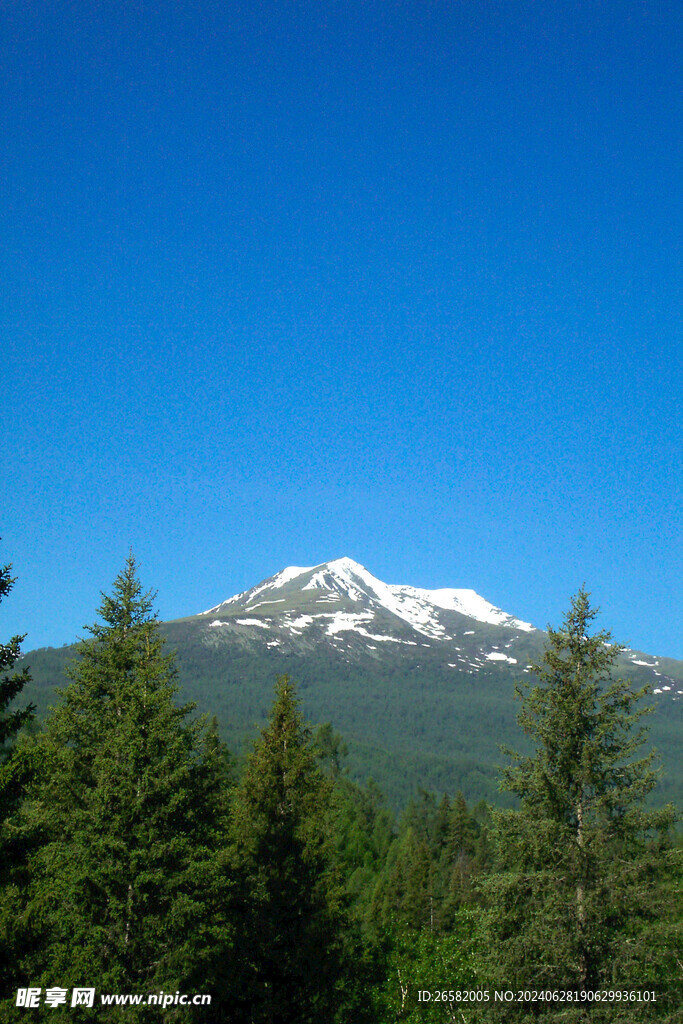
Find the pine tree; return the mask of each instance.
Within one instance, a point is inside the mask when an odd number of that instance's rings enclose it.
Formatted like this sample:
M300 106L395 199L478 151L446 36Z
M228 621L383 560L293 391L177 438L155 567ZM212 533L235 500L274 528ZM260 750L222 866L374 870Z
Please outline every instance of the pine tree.
M442 870L447 876L443 906L443 915L444 925L449 922L458 908L471 901L476 869L475 856L478 828L469 810L462 791L457 791L450 814L447 833L442 856Z
M13 743L19 731L32 720L35 707L31 704L15 710L8 710L30 679L29 668L11 673L21 654L21 644L26 637L15 635L5 644L0 644L0 995L4 994L14 982L13 967L18 952L15 923L16 865L20 858L20 852L14 839L8 834L7 821L20 805L31 770L30 759L19 753ZM0 600L9 593L15 581L11 574L11 565L0 566Z
M449 824L447 843L448 858L454 863L463 856L471 859L474 854L476 835L475 823L468 809L464 796L461 791L457 791L454 801Z
M673 968L672 950L658 940L658 919L663 910L658 894L665 859L662 837L673 821L672 809L648 810L644 802L657 782L652 753L642 754L646 733L642 720L648 709L640 703L645 691L634 692L626 682L612 676L621 649L606 631L589 632L597 611L590 607L589 596L582 588L573 600L561 628L548 630L548 646L541 664L532 666L538 685L516 688L522 704L518 722L537 747L530 756L514 755L501 784L521 800L521 810L497 813L499 871L484 886L492 903L490 916L491 972L508 989L538 988L590 992L603 988L642 989L657 957L668 957ZM653 1011L662 1016L666 993L660 993L659 1006L548 1003L533 1010L553 1020L635 1020ZM498 1008L499 1019L511 1019L526 1008Z
M384 864L388 850L393 840L393 816L386 806L383 795L371 778L364 787L350 780L344 760L348 753L347 745L339 734L333 732L331 725L325 724L317 729L314 739L319 761L323 770L333 782L332 798L329 809L330 831L334 846L334 858L345 880L345 889L350 901L349 911L356 920L367 924L366 918L379 872Z
M221 939L207 905L226 901L211 894L222 758L215 736L203 734L201 725L188 721L190 706L176 707L173 658L164 653L150 593L143 593L132 554L109 596L104 595L99 611L102 621L89 628L91 637L80 642L70 681L48 723L44 745L48 774L35 791L25 827L37 829L45 836L31 863L31 919L44 936L25 966L33 981L42 976L46 984L93 985L106 992L144 992L186 990L190 976L214 955L208 947ZM131 1020L146 1020L145 1010L129 1010Z
M342 1009L343 981L349 977L348 922L345 915L342 885L332 862L332 840L328 827L332 782L321 773L310 732L303 721L292 682L285 675L278 680L275 700L268 724L257 742L236 795L233 823L236 861L243 878L243 915L237 946L242 955L241 970L243 1000L236 1003L234 1019L255 1024L304 1024L337 1020Z
M21 644L26 636L15 635L5 644L0 644L0 761L7 762L9 755L9 744L23 726L33 717L34 705L30 704L23 708L9 711L9 707L30 679L30 674L28 668L9 674L21 656ZM0 602L11 590L17 578L11 576L11 565L0 566ZM6 788L0 780L0 792L5 795Z

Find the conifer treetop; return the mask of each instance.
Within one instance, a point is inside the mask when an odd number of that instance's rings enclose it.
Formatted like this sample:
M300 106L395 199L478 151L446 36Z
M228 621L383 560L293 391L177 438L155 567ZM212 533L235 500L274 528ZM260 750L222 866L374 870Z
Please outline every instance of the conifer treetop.
M76 657L67 665L66 674L71 684L64 690L65 700L54 717L55 722L62 723L66 716L76 715L80 724L77 728L90 732L95 721L102 723L106 706L117 719L128 712L137 701L148 702L154 693L163 701L177 692L174 653L164 654L165 639L160 633L158 620L153 608L154 592L144 591L139 579L136 559L130 551L121 573L115 578L110 595L102 593L102 601L98 610L102 620L86 628L90 636L80 640L76 650ZM92 701L98 701L98 715L96 719L92 716ZM187 705L177 712L186 714L195 705Z
M25 634L12 636L6 644L0 643L0 749L19 732L23 725L34 717L35 705L31 704L24 708L8 712L7 709L31 678L27 668L8 675L21 655L21 644L25 638ZM12 564L0 566L0 602L10 592L17 578L11 575Z
M110 630L118 630L124 635L130 630L152 621L157 622L157 615L153 607L156 596L155 590L144 592L138 577L138 564L131 550L126 559L124 568L114 581L111 595L101 592L102 602L97 610L104 623L84 628L96 636Z
M515 762L504 771L501 788L516 793L528 807L533 806L574 824L579 803L584 815L590 807L599 808L610 817L623 817L626 808L639 804L656 785L658 774L652 766L656 753L638 754L648 734L640 719L651 713L651 707L642 704L642 698L649 692L647 686L634 691L626 680L612 676L615 663L624 647L614 642L609 630L590 631L599 610L590 606L590 595L583 586L571 599L569 610L559 628L548 627L548 644L541 663L529 666L539 682L517 685L514 691L523 704L517 718L522 730L536 742L538 750L532 757L524 757L507 750Z

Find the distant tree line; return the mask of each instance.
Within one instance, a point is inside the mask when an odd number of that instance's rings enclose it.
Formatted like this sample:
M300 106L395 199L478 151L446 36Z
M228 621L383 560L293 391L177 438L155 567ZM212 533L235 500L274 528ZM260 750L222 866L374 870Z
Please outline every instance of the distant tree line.
M584 589L574 597L561 627L550 631L543 663L532 667L536 682L519 688L520 726L535 743L533 755L511 753L500 785L518 800L515 810L496 810L483 801L470 806L463 795L420 793L397 819L375 784L356 785L345 771L345 743L329 724L312 731L302 717L293 681L279 677L268 722L240 773L218 733L217 723L177 703L174 657L164 650L150 592L144 592L131 554L77 652L55 707L41 727L31 722L32 708L15 707L28 671L15 672L22 636L0 646L0 1002L3 1020L69 1020L153 1022L163 1018L157 1006L17 1006L17 990L95 987L98 993L210 993L212 1005L167 1007L163 1019L214 1024L384 1024L435 1021L661 1022L683 1021L681 850L675 839L673 807L650 811L644 801L657 782L652 753L642 753L646 735L639 693L612 675L619 648L606 632L592 632L594 610ZM14 583L8 565L0 571L0 600ZM515 1000L493 1002L496 990L514 993ZM536 1001L515 1001L519 992L539 993Z

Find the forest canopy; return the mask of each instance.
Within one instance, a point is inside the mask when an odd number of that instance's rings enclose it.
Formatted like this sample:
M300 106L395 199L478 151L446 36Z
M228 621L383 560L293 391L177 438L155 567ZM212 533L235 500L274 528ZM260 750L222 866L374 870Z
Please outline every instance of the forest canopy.
M178 703L175 660L161 636L152 593L144 590L131 554L79 646L57 704L41 727L30 724L32 709L9 710L28 680L28 670L12 674L22 637L0 646L0 736L4 748L0 772L0 950L3 1020L50 1019L56 1005L68 1006L71 1020L120 1021L122 1008L104 1003L103 994L141 995L125 1009L127 1021L158 1021L159 997L177 999L164 1007L164 1019L249 1024L280 1022L515 1021L531 1015L551 1021L681 1021L681 850L672 806L652 810L647 799L658 782L642 693L614 675L619 648L605 630L593 630L597 612L584 588L572 598L563 623L549 631L547 648L529 683L517 687L520 735L529 741L522 754L507 750L500 786L514 797L516 807L500 810L466 793L421 791L397 818L377 784L350 780L344 740L330 723L314 729L305 721L293 679L277 678L269 718L239 772L214 720ZM71 1002L82 988L94 989L97 1011ZM180 995L209 994L210 1003L182 1005ZM0 598L10 593L10 566L1 575Z

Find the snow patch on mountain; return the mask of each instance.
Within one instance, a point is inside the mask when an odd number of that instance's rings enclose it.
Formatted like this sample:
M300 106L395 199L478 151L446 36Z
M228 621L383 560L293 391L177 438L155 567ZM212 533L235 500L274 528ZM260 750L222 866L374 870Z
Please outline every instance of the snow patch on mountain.
M318 616L314 617L309 615L301 615L295 618L287 620L287 625L295 629L300 630L309 626Z
M473 590L469 589L442 589L433 591L425 590L415 591L439 608L456 611L478 621L499 625L513 626L521 631L533 631L534 627L530 624L511 616L491 604Z
M283 586L292 580L312 570L316 566L308 567L304 567L290 566L281 571L277 576L277 583L272 585L279 586Z
M332 620L327 626L326 633L331 636L339 632L351 630L360 631L359 627L372 621L374 617L372 613L362 613L358 614L338 612L333 615L318 616L321 618L331 618Z

